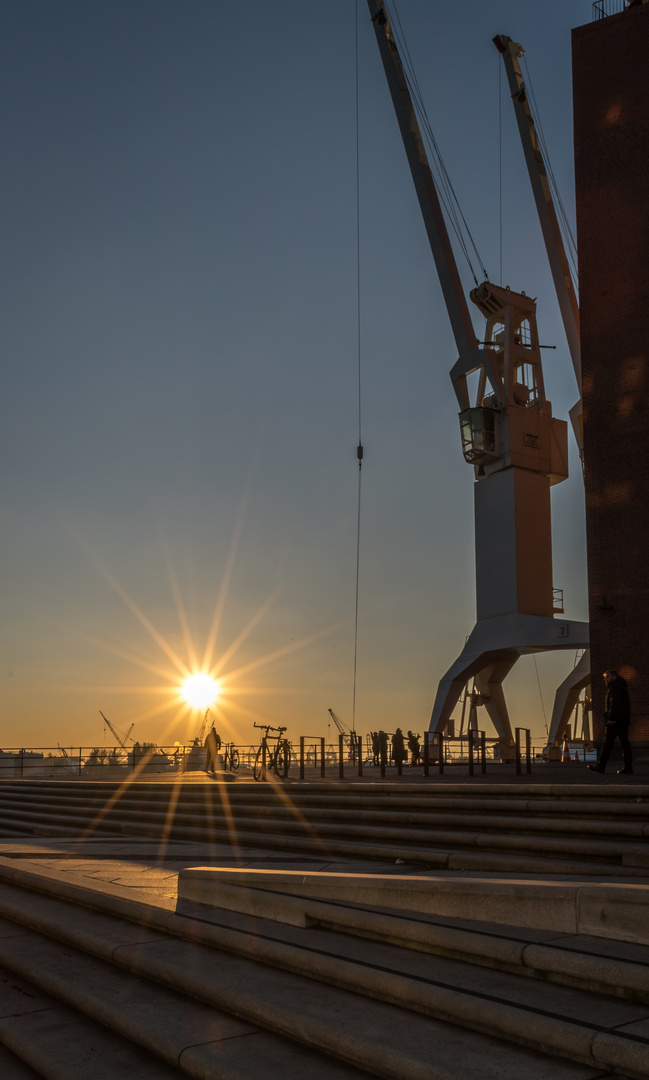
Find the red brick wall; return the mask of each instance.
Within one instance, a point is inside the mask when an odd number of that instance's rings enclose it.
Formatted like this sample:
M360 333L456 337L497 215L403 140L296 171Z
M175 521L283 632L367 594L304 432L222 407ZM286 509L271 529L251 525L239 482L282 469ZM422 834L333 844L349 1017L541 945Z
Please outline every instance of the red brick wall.
M574 123L582 349L588 574L595 733L601 720L605 688L601 672L614 667L629 680L632 709L631 740L649 743L649 7L647 3L573 31Z

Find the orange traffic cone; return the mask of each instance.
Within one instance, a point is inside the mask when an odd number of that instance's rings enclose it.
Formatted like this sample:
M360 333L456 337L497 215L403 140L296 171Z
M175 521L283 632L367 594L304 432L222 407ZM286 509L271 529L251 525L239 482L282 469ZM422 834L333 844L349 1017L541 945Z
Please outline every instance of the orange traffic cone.
M571 760L570 751L567 739L564 739L563 749L562 754L562 763L569 763Z

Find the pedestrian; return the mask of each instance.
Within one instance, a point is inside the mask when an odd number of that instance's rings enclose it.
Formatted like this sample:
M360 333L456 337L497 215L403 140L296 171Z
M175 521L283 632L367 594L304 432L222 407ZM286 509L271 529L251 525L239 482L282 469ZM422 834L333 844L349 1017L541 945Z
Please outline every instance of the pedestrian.
M379 762L382 766L387 763L388 749L388 736L386 732L380 729L378 733L379 753Z
M419 741L420 737L419 733L414 733L408 729L407 735L408 737L408 746L411 756L410 767L415 766L419 764L421 750Z
M371 733L371 740L373 759L373 765L378 765L380 756L380 739L378 730Z
M213 723L205 739L206 758L204 771L214 773L217 765L217 756L221 746L221 739L215 730Z
M392 757L398 769L401 766L403 761L407 759L407 755L403 733L398 727L392 737Z
M604 714L605 720L605 738L598 762L587 767L593 771L603 773L617 737L623 752L623 767L617 774L633 774L632 751L628 736L630 720L630 703L627 682L616 670L609 670L604 673L607 689Z

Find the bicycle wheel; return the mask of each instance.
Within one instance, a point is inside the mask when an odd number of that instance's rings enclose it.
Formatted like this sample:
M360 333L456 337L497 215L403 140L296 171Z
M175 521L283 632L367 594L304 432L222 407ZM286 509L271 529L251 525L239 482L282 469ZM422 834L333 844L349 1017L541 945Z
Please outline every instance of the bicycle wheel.
M290 763L290 752L286 747L282 746L278 748L276 758L275 771L279 777L289 776L288 774Z
M259 747L256 755L254 764L253 773L255 781L259 781L261 779L262 771L262 747Z
M230 767L232 771L237 771L240 763L239 758L239 753L237 749L233 749L230 756Z

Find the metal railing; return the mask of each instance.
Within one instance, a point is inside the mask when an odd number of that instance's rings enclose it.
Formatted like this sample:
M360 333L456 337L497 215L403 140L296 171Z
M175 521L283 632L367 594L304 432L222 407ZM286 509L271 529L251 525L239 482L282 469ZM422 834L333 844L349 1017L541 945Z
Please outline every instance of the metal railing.
M361 737L341 736L336 743L327 743L323 736L302 735L295 743L287 743L288 779L316 779L336 776L340 779L358 777L399 777L404 774L429 776L432 768L443 774L446 769L465 767L471 777L499 765L515 765L517 775L531 772L532 765L543 765L542 746L532 746L529 729L515 728L515 744L504 752L500 739L486 737L484 731L473 731L457 737L427 732L421 741L421 755L414 766L407 757L400 762L392 760L390 738L386 739L383 750L376 761L370 745ZM205 748L195 742L186 745L160 746L150 744L136 745L127 749L99 747L37 747L0 750L0 780L22 778L68 780L74 778L111 781L129 776L198 773L204 771L206 760ZM239 776L247 779L253 772L259 745L229 743L228 748L238 752ZM574 740L570 744L570 758L583 764L596 758L596 752ZM224 766L223 751L220 757Z
M628 6L627 0L596 0L593 4L593 22L621 12Z

